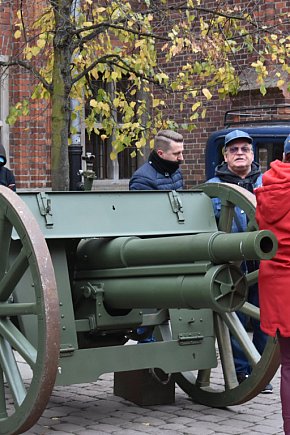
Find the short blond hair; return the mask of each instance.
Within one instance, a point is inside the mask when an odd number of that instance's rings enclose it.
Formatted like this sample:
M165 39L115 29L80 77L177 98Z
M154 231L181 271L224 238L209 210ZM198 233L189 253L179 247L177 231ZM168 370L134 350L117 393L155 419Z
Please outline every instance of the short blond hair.
M171 130L160 130L155 137L154 144L154 148L156 149L160 149L166 152L171 146L171 142L183 143L184 140L182 135L181 134Z

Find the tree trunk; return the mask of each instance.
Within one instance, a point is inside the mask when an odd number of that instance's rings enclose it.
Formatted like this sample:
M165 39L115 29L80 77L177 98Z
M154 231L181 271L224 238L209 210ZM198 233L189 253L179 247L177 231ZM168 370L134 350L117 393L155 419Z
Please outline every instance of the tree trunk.
M70 118L70 101L71 79L71 70L70 72L72 53L72 36L70 30L71 1L63 0L59 0L55 9L56 31L54 41L54 60L52 80L53 85L52 98L52 138L51 161L51 172L52 190L64 191L69 189L69 168L68 145Z

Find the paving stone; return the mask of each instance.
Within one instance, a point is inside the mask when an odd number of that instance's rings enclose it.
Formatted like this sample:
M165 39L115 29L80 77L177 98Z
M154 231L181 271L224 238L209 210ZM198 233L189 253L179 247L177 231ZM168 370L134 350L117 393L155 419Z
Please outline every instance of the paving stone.
M278 372L272 382L275 392L271 395L260 394L248 402L243 404L225 408L211 408L194 402L177 386L175 404L140 407L122 398L113 395L113 374L104 375L95 383L61 387L55 387L46 409L36 425L28 431L25 435L109 435L201 435L283 435L280 398L279 393L280 372Z

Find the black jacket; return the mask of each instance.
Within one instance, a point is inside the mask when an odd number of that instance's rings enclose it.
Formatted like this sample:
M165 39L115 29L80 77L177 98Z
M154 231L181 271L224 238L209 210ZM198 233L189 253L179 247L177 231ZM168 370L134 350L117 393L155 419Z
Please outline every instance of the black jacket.
M7 186L5 187L9 187L14 191L16 191L15 178L13 172L9 169L5 167L6 162L7 162L5 149L4 149L3 145L0 145L0 158L2 158L3 162L0 162L0 185Z
M177 163L165 160L160 158L155 151L152 151L147 162L140 167L133 175L128 186L130 190L178 190L183 189L183 177Z

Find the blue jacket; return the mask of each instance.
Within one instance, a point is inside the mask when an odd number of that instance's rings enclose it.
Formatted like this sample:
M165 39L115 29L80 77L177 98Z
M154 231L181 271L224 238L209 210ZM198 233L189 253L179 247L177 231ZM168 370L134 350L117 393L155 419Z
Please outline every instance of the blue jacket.
M251 171L245 179L243 179L229 171L226 163L217 166L215 173L217 175L206 182L211 183L229 182L243 187L252 192L256 187L260 187L262 184L262 176L259 165L253 161ZM235 215L233 221L232 228L232 232L241 232L246 230L247 226L247 217L244 211L238 207L235 207ZM212 200L214 209L214 213L218 221L220 215L221 209L221 200L218 198L214 198Z
M170 175L169 173L162 174L155 169L150 162L146 162L134 173L129 183L129 190L174 190L183 189L183 178L180 169L178 169Z

